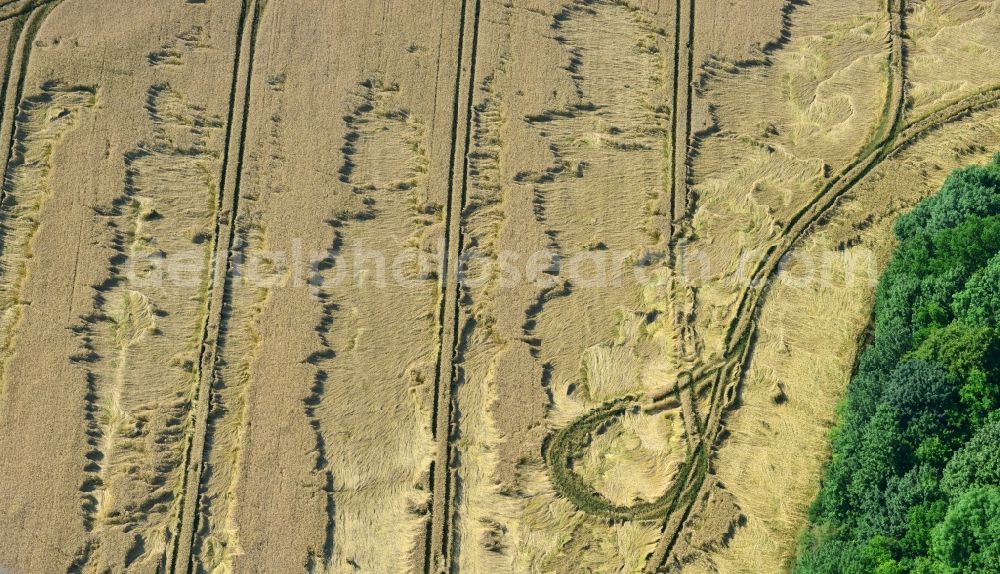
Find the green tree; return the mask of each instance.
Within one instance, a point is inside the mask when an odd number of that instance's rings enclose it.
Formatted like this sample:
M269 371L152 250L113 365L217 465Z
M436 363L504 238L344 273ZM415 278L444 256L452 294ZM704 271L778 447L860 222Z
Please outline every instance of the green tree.
M952 305L953 313L958 317L970 324L979 325L985 325L995 328L1000 324L1000 253L991 259L986 267L979 270L968 280L963 291L955 295Z
M945 566L944 572L959 574L1000 574L1000 487L990 486L971 489L962 494L949 508L944 520L934 528L932 535L931 550L932 556Z
M999 334L1000 290L1000 154L991 165L958 170L949 177L938 194L927 199L897 221L898 246L879 283L874 311L875 335L872 344L862 352L844 402L838 410L839 423L832 435L833 455L810 515L812 523L804 535L794 570L800 574L999 574L1000 514L1000 344Z
M985 425L981 427L968 443L956 452L945 468L941 482L942 491L954 497L973 487L1000 485L1000 413L995 413Z

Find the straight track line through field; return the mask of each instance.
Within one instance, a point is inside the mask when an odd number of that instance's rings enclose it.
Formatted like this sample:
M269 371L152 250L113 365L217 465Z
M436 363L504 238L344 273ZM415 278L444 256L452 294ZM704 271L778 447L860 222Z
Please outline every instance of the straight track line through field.
M674 38L673 77L672 82L671 105L670 156L669 162L670 176L670 211L668 224L671 228L669 232L671 251L673 251L673 243L674 223L678 216L676 208L677 188L677 175L676 171L677 153L678 106L680 83L680 58L681 4L682 0L676 0Z
M210 281L198 363L198 385L192 404L192 419L194 431L190 436L185 452L179 522L169 563L169 573L193 572L195 564L194 546L199 525L198 509L200 505L207 422L211 406L211 389L224 300L229 289L239 204L239 199L250 103L254 60L258 31L266 0L244 0L241 7L237 31L223 155L220 176L216 223L213 235ZM223 244L220 240L224 234L227 238ZM240 130L233 130L237 122Z
M453 391L458 375L455 360L459 345L460 271L461 254L464 247L462 221L467 195L471 129L475 85L481 0L462 0L453 105L451 154L449 159L448 194L446 205L444 256L442 265L437 358L435 369L432 435L436 444L435 457L430 469L431 507L430 526L423 561L424 574L451 571L451 539L453 483L455 477L451 465L452 459ZM468 82L462 82L467 57L468 63ZM471 35L465 33L471 9ZM462 102L463 84L467 97ZM457 170L461 153L461 172ZM472 43L467 53L465 43ZM459 120L464 113L464 121Z
M676 0L675 9L673 89L671 116L671 194L669 242L669 263L671 267L672 294L674 310L674 324L679 343L677 361L684 362L682 343L680 335L684 328L684 319L676 309L680 305L685 295L679 274L681 263L678 258L678 245L682 223L688 216L688 172L692 119L695 32L696 28L695 11L695 0ZM684 521L675 517L676 501L683 497L685 488L692 476L698 473L699 464L690 464L677 491L677 497L663 520L660 539L653 551L647 558L644 572L653 572L665 558L677 530ZM689 384L681 386L679 380L677 392L686 434L694 445L688 459L693 463L698 460L703 442L700 438L700 427L694 401L693 385Z

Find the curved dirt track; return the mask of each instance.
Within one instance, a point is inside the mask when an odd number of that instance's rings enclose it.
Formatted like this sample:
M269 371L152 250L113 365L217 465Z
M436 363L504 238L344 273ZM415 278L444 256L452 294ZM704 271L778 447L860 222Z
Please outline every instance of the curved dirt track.
M779 270L781 262L803 236L834 204L837 200L887 156L897 138L913 139L912 124L902 127L905 102L904 6L901 1L887 4L890 27L888 42L890 75L882 117L871 137L873 143L867 145L851 163L826 183L815 197L792 218L781 233L777 244L768 247L766 256L751 275L728 333L724 358L720 364L704 367L686 384L677 384L682 404L691 401L690 395L701 382L713 380L708 411L701 416L694 410L683 410L689 428L697 429L697 434L680 474L681 479L654 503L627 507L618 507L588 493L582 484L563 488L572 472L562 467L567 458L560 448L556 456L549 455L549 465L559 467L554 471L554 482L564 495L575 500L578 507L592 513L617 519L648 519L658 515L667 515L662 540L647 562L646 571L653 573L665 563L675 540L694 504L708 469L708 459L721 431L721 417L732 399L735 387L749 358L748 339L753 337L753 319L763 299L763 292L755 286L767 284ZM587 433L625 409L615 403L602 410L603 416L590 413L560 430L548 444L550 453L575 432ZM689 26L692 34L685 43L677 35L675 47L686 47L685 55L675 54L675 70L681 70L680 62L687 61L689 77L693 68L692 39L694 27L693 11L679 0L677 4L677 31ZM687 187L685 174L678 177L676 166L673 175L674 205L684 205ZM679 143L676 126L673 165L687 166L688 145ZM675 114L674 125L683 125L681 141L687 141L690 131L690 105L685 105L686 121L678 122ZM674 109L678 109L678 101L690 101L690 92L682 100L675 84ZM723 388L724 380L736 378L737 382ZM687 216L680 209L674 222ZM686 26L681 25L684 12L688 17Z

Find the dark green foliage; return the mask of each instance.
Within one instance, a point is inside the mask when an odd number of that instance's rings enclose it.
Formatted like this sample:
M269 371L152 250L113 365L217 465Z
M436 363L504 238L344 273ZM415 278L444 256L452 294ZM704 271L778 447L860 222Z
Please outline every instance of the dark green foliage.
M994 415L991 420L978 430L974 437L954 455L945 468L941 484L942 490L947 494L954 496L972 487L991 485L1000 485L1000 415Z
M995 328L1000 324L1000 291L997 287L1000 283L1000 256L994 256L985 268L979 270L966 282L965 289L953 298L952 309L955 316L974 324L986 325Z
M947 179L938 194L916 206L911 212L899 218L895 227L896 236L903 242L918 235L934 235L940 230L955 227L973 215L988 216L1000 213L1000 197L995 190L1000 189L1000 153L989 166L974 166L954 171Z
M952 503L943 521L933 528L931 547L932 555L942 566L940 571L958 574L991 574L1000 573L1000 489L996 486L974 488L965 492Z
M920 203L913 211L898 220L895 230L900 243L880 282L875 307L875 340L863 353L840 413L840 423L833 435L833 457L811 514L812 523L804 535L795 573L953 574L966 573L1000 574L1000 358L999 316L1000 310L1000 154L990 166L961 169L951 175L938 194Z

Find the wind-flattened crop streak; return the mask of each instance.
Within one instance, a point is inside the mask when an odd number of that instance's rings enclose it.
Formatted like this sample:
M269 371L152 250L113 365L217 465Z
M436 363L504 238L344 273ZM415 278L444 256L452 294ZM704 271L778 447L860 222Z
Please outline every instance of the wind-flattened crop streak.
M12 29L8 41L3 79L2 84L0 84L0 126L3 126L7 116L8 110L6 105L11 77L15 64L15 54L18 49L24 28L26 18L20 17L12 25ZM4 186L0 185L0 206L2 206L5 195ZM4 155L3 163L6 164L10 148L8 145L3 149ZM17 107L16 102L14 108L10 113L15 116ZM13 132L13 118L11 121L11 132Z
M730 405L733 393L743 381L752 352L748 339L756 335L757 324L752 320L758 313L768 293L769 283L780 270L780 262L788 255L804 236L827 215L841 197L862 181L883 161L892 157L928 133L945 125L963 118L974 112L991 108L1000 104L1000 85L966 97L928 113L900 128L896 137L889 141L872 156L870 161L855 166L856 172L849 167L844 174L854 174L839 180L845 182L837 186L838 191L828 198L818 210L804 221L804 226L793 236L787 236L788 242L780 250L772 246L768 260L776 263L759 268L754 277L754 282L764 285L750 306L740 317L748 317L746 327L738 337L734 337L729 356L737 352L743 355L737 362L739 369L719 373L713 397L714 425L708 429L713 447L720 434L721 412ZM722 392L719 388L726 379L732 381ZM720 398L727 398L724 404Z
M897 135L875 154L874 159L866 163L839 188L840 192L831 197L814 215L805 220L807 225L788 242L782 250L771 247L769 261L776 261L777 264L760 268L754 276L756 282L763 282L763 288L756 296L746 315L739 315L750 319L740 337L733 338L738 344L728 353L731 357L734 350L747 349L737 363L740 368L728 374L720 373L713 395L713 408L716 425L709 428L713 449L721 433L721 414L729 407L737 389L743 383L752 351L749 339L756 335L757 325L751 320L758 314L768 293L769 283L780 270L780 263L815 225L819 224L845 193L861 182L883 161L890 158L927 134L949 123L967 117L972 113L995 107L1000 103L1000 85L966 97L928 113L900 128ZM731 382L720 392L719 387L727 380ZM686 508L685 516L689 515L692 509ZM676 534L670 542L671 547L676 540ZM720 401L721 396L727 398L725 402Z
M0 209L3 209L6 197L8 184L6 180L15 143L16 130L15 126L23 97L26 76L34 39L43 22L48 15L62 0L50 0L46 2L39 2L11 17L23 16L14 26L17 32L12 31L11 40L8 45L7 65L0 95L0 124L3 124L8 113L11 115L9 122L10 130L8 140L4 148L3 183L0 187ZM12 105L10 109L5 106L11 77L15 67L14 61L17 44L21 45L21 57L16 67L18 73ZM42 10L35 12L36 6L45 6Z
M820 224L841 198L863 180L878 166L928 133L977 111L988 109L1000 105L1000 86L993 86L945 105L903 125L901 118L903 108L892 105L885 107L886 112L900 117L878 145L861 153L824 186L818 194L787 224L778 244L772 245L754 271L749 284L742 296L738 312L727 335L725 361L736 359L736 368L720 372L712 390L707 434L708 444L714 448L722 430L721 422L723 413L731 404L737 388L743 381L752 352L749 341L756 333L757 326L755 320L769 291L770 283L781 268L781 264L799 243L816 225ZM889 90L888 96L895 99L900 97L898 90ZM901 3L896 9L902 15ZM888 9L894 10L891 2Z
M899 77L892 84L899 87L898 93L891 89L887 92L888 104L882 109L885 116L880 122L892 126L874 146L865 146L851 162L821 188L819 192L791 218L785 226L779 239L791 237L793 242L814 221L819 218L821 212L806 220L802 228L797 234L796 225L827 196L831 196L834 201L846 192L853 183L851 174L856 170L863 172L884 159L885 151L896 139L897 134L906 129L898 127L902 117L905 94L901 89L905 84L905 67L902 58L893 58L896 71L893 75ZM748 302L763 273L767 268L767 275L776 268L777 262L788 250L784 248L776 261L771 256L774 252L773 248L755 270L753 277L741 296L737 315L727 333L726 342L727 348L731 347L735 339L743 338L734 334L740 332L742 319L746 314ZM886 6L892 23L901 22L892 26L893 30L890 35L893 41L892 54L898 53L902 55L904 51L902 47L897 48L897 43L902 43L902 0L890 0ZM900 4L896 9L896 1ZM775 262L769 266L768 262Z
M905 51L902 45L903 35L903 0L890 0L887 4L890 26L890 47L889 51L890 75L883 114L874 132L875 144L865 146L850 164L824 185L818 193L788 221L779 240L790 237L793 244L802 233L824 214L829 204L823 204L819 212L806 219L802 219L828 195L833 195L830 201L834 202L848 190L856 180L851 178L852 171L859 169L862 173L882 160L887 149L903 129L899 127L905 106ZM771 276L790 249L790 242L783 250L777 245L771 246L755 270L751 280L742 294L737 314L730 326L726 339L727 348L725 361L741 349L760 293L753 295L762 278ZM718 400L722 376L712 386L709 419L713 418ZM802 228L796 232L796 225L803 221Z
M750 283L764 286L755 296L747 292L741 305L741 317L748 317L756 312L770 281L779 270L779 264L806 233L830 211L841 197L861 181L878 165L928 133L946 124L967 116L971 113L993 107L1000 103L1000 85L971 95L932 111L900 128L897 136L886 141L876 152L849 166L817 195L803 212L810 211L814 212L807 217L802 214L797 221L802 223L798 229L789 229L782 237L785 241L783 245L771 247L772 255L756 269ZM730 341L735 344L747 337L748 328L733 329Z
M88 445L86 477L80 489L85 523L90 535L78 555L78 568L105 569L128 538L130 561L155 562L162 568L175 534L179 480L189 412L189 397L196 383L193 374L196 339L162 336L178 327L192 333L203 321L204 292L191 293L146 280L157 266L146 259L155 243L157 253L167 257L196 245L199 232L183 233L183 223L193 224L193 231L210 225L215 216L215 188L209 175L216 158L206 147L212 131L221 128L222 121L185 104L182 95L161 83L148 89L147 110L154 126L152 136L125 155L125 179L122 193L108 205L95 208L95 221L108 228L109 276L94 288L92 308L73 329L81 340L82 353L71 358L87 375L86 413ZM180 147L172 136L181 132L190 137ZM209 269L201 267L201 280L207 282ZM202 262L207 263L208 249L201 247Z
M11 237L7 236L8 221L12 221L15 227L24 214L18 214L16 207L8 205L8 195L13 192L15 165L11 160L15 156L20 122L27 121L25 106L23 101L24 80L33 39L42 22L55 4L51 4L43 10L32 13L17 26L20 31L18 41L12 41L10 45L21 44L21 60L17 68L20 73L14 98L6 113L10 114L9 131L9 144L4 149L7 154L3 161L2 181L0 185L0 220L3 224L4 237L0 237L0 258L6 262L11 257L22 257L21 265L26 266L30 253L31 236L37 231L38 222L31 223L29 218L28 225L34 227L24 239L28 242L20 247L24 251L11 253ZM7 292L5 307L3 311L3 345L0 349L0 397L4 394L7 381L7 362L12 356L17 328L21 319L21 306L19 294L27 267L14 273L12 269L3 269L4 278L10 283L9 287L5 286L3 290ZM58 84L53 82L43 86L43 91L54 87L58 92ZM9 76L5 80L5 89L9 87ZM86 88L92 95L97 91L93 88Z
M189 437L186 448L182 483L180 523L169 562L169 572L177 573L177 559L182 553L186 556L184 572L192 572L194 565L193 549L198 526L198 504L201 494L200 490L204 450L204 440L211 397L210 390L206 389L210 384L217 334L212 334L213 325L218 329L219 320L212 317L221 313L221 306L213 306L218 262L219 238L223 224L222 217L227 188L227 182L232 149L233 126L237 103L242 101L242 113L235 153L236 157L234 181L229 193L231 200L227 224L229 231L226 244L226 260L222 268L223 293L219 300L224 298L232 263L231 259L235 234L235 220L239 206L239 190L244 152L255 46L260 19L267 0L244 0L241 8L236 36L232 77L225 133L225 145L220 172L217 217L212 236L211 274L208 287L207 306L201 339L197 370L199 384L193 400L192 416L195 430ZM248 23L250 27L245 88L241 98L238 94L239 78L244 37ZM187 499L194 497L194 504L187 505ZM195 492L187 492L193 487ZM252 11L252 18L247 17Z
M699 436L690 436L689 448L678 472L678 480L656 500L628 506L616 505L586 484L570 469L572 457L585 446L592 431L620 416L627 410L641 407L639 397L627 397L606 404L581 416L550 435L545 448L545 457L553 487L563 496L588 513L617 520L649 520L661 518L673 508L682 495L692 473L702 466L698 461L705 458L706 454ZM694 70L693 40L695 31L694 0L677 0L675 5L672 104L669 139L672 148L665 158L669 163L666 185L670 199L668 245L671 266L676 266L676 235L672 228L687 216L687 174L692 115L693 84L690 80ZM686 426L692 429L692 434L701 434L701 428L696 414L693 409L688 413L682 412ZM572 117L572 113L560 111L536 117L528 117L528 121L550 121L552 117ZM687 395L692 392L692 385L678 383L677 388L678 395ZM679 396L680 404L694 404L684 396ZM680 299L675 281L675 301Z
M890 24L889 38L890 42L889 57L890 73L883 112L873 134L874 144L865 146L848 166L821 188L820 192L787 223L780 239L790 238L783 249L771 245L742 295L736 316L730 326L725 339L726 351L721 362L726 363L741 355L738 369L721 369L712 384L705 426L705 443L714 447L721 430L721 414L730 401L722 399L732 394L732 385L723 390L724 381L732 379L731 373L737 373L737 385L749 356L750 347L746 343L763 293L768 287L756 290L761 279L770 280L791 248L812 224L820 219L834 202L875 165L885 157L885 150L891 145L900 129L905 103L905 49L903 45L903 0L888 0L886 7ZM663 540L646 571L652 571L660 567L676 541L679 530L667 540ZM802 219L829 194L833 196L811 217ZM855 178L849 176L858 167L862 176ZM691 511L690 507L684 510L684 521ZM796 226L800 221L803 225L796 232Z

